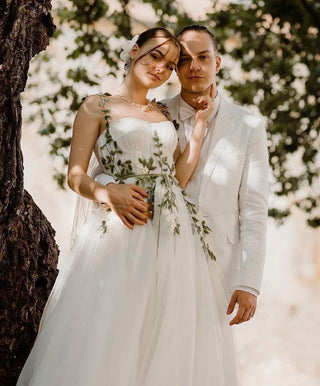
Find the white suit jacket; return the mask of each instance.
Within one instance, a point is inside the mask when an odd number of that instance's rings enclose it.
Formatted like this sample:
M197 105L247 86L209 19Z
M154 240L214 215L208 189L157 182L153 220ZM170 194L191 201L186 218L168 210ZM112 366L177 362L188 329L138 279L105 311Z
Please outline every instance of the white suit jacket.
M187 186L187 191L199 207L200 212L205 218L207 223L212 230L208 240L215 254L223 269L230 294L235 288L243 287L252 288L254 294L260 292L265 257L267 213L268 179L269 170L266 133L264 125L261 120L234 104L230 103L221 97L220 107L213 127L209 128L200 156L201 160ZM179 130L183 130L183 123L180 118L179 110L181 97L178 95L165 101L173 118L179 125Z

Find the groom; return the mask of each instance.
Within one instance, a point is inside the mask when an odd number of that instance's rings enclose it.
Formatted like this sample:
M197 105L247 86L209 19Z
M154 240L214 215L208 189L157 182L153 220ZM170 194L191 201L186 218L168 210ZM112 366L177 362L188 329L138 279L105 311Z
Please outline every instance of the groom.
M215 36L204 26L192 25L185 28L176 35L182 47L177 72L181 85L181 93L165 101L173 118L179 126L178 133L181 151L183 151L191 135L196 107L194 100L199 95L208 94L215 98L215 109L209 121L199 160L195 171L186 188L189 195L198 206L207 223L213 231L208 240L223 269L230 297L227 313L231 314L238 303L237 313L230 322L230 326L250 320L254 315L261 284L265 254L267 211L268 177L268 159L265 128L260 120L234 104L227 102L216 90L216 76L220 69L221 59L218 54ZM107 184L112 208L131 219L132 223L141 224L142 216L137 217L135 208L136 192L130 192L130 186ZM210 269L214 269L214 263L209 261ZM98 176L98 182L105 182Z

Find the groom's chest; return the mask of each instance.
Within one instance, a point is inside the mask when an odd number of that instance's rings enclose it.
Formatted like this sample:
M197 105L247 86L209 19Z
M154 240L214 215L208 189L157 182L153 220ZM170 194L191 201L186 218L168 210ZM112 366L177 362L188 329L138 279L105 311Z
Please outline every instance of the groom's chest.
M238 183L243 171L246 156L248 140L247 131L242 127L241 123L234 120L227 119L227 117L220 116L214 123L207 128L207 133L202 146L197 165L191 178L188 185L191 195L196 197L200 194L200 190L209 183L217 189L221 190L224 186L226 188ZM182 142L181 150L183 151L188 141L188 137L193 128L191 122L181 122L179 127L180 135Z
M233 157L239 157L245 155L248 141L248 137L246 132L242 126L241 122L235 122L235 120L230 121L226 120L224 121L223 117L219 117L219 119L212 122L208 125L205 131L205 134L200 153L199 161L201 161L201 164L208 162L213 157L218 155L223 158L225 157L231 161ZM184 151L191 137L194 124L194 120L179 121L178 136L181 153Z

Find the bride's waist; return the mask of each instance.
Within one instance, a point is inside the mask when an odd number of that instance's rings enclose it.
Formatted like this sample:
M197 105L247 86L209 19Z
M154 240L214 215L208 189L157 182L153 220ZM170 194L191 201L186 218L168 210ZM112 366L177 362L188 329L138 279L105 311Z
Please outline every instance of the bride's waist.
M174 174L168 173L151 173L139 174L129 173L131 174L123 175L119 176L119 175L115 176L115 180L119 183L130 183L140 181L145 183L152 182L156 182L157 180L176 184L178 184L178 182Z

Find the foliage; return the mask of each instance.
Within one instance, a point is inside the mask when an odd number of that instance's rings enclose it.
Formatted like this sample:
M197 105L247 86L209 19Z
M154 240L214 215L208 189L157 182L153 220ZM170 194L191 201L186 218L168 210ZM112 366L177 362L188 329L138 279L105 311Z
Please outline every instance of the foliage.
M320 198L315 186L319 178L320 162L318 151L320 143L319 139L320 109L320 48L319 41L320 19L320 2L309 0L269 0L243 4L229 4L218 12L214 11L208 15L208 19L220 42L222 54L229 55L240 63L245 76L239 80L232 79L231 71L224 73L227 88L234 99L244 104L254 104L267 119L270 159L274 179L273 192L276 196L288 197L283 207L270 209L270 215L280 220L289 215L291 205L296 205L307 213L309 226L319 226L320 218L316 216L316 208L320 208Z
M309 226L319 226L320 219L314 212L320 203L319 195L314 187L315 182L319 177L319 157L316 151L319 147L320 97L319 93L320 61L319 43L320 1L304 0L271 0L267 1L238 1L227 5L218 1L213 2L210 12L199 22L212 28L218 39L225 64L222 75L222 82L234 100L246 105L256 105L267 120L271 168L273 173L272 189L275 195L283 198L283 207L270 209L270 215L279 220L288 216L292 206L297 206L306 212ZM117 79L123 75L118 69L121 41L144 29L154 25L164 26L175 31L195 21L175 2L166 0L152 1L121 0L117 3L105 0L71 0L56 4L56 21L60 26L51 50L34 61L29 88L30 96L37 94L33 101L34 111L29 118L42 127L40 133L50 139L50 153L61 158L66 166L72 119L85 95L108 90L112 77ZM62 164L55 177L63 187L65 170ZM145 7L147 21L137 20L136 16L145 14L136 11L135 6ZM49 91L41 89L41 73L48 85ZM234 68L240 68L240 74L235 72ZM104 34L106 30L113 31L108 35Z

